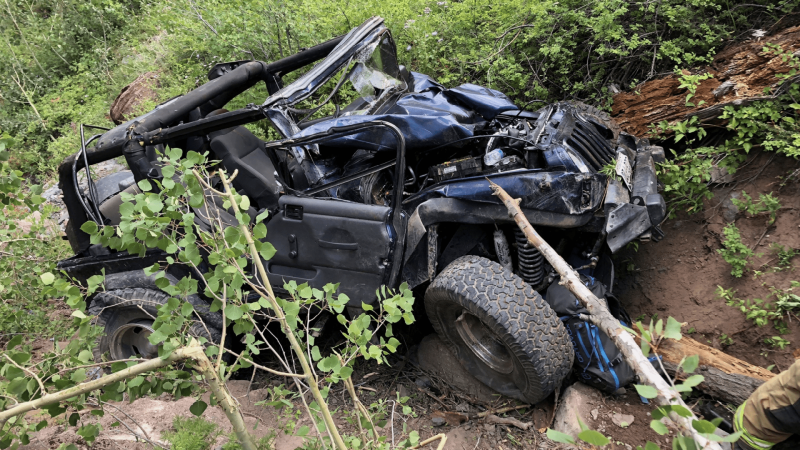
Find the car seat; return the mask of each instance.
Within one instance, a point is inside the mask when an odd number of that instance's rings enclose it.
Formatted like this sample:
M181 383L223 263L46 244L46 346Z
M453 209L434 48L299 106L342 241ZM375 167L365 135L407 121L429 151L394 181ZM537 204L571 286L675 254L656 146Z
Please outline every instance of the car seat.
M264 142L243 126L237 126L214 132L209 134L211 149L229 173L238 170L238 174L233 183L235 189L247 195L258 210L276 210L281 190L281 185L276 171L277 161L274 155L266 153ZM211 113L206 117L227 112L224 110L218 110Z

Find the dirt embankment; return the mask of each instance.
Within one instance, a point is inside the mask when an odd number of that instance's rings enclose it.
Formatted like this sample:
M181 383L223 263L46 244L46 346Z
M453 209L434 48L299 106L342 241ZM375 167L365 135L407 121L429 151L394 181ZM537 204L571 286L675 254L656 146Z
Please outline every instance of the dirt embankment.
M800 49L800 26L793 26L770 35L730 45L715 56L711 65L693 71L694 74L710 73L714 77L702 81L697 88L696 95L689 100L696 106L686 106L687 89L679 88L680 82L677 74L639 84L633 91L616 94L613 98L612 115L625 132L639 136L647 134L651 125L664 121L684 120L687 116L697 114L703 119L716 117L726 104L739 104L770 96L782 81L776 75L788 73L791 69L782 56L773 51L764 52L766 44L777 44L783 51L796 54Z
M663 226L666 236L663 241L639 246L638 252L628 250L618 255L619 295L633 317L656 314L661 318L673 317L688 324L684 331L695 331L693 338L753 364L765 367L774 366L774 372L786 369L800 354L800 322L795 314L784 315L790 333L781 336L771 325L758 327L738 309L728 305L717 295L718 287L736 290L735 297L746 300L760 299L768 303L776 301L772 288L787 292L800 293L800 287L790 291L792 281L800 281L800 255L790 259L791 267L779 267L775 246L780 244L785 248L800 249L800 184L794 179L781 188L781 181L800 166L796 160L768 153L752 154L747 164L735 175L733 183L713 189L715 197L706 202L704 211L693 215L679 212L677 218L667 221ZM754 250L755 256L740 279L731 275L731 267L716 250L722 248L723 227L732 220L740 231L743 243ZM781 206L774 224L767 227L767 215L750 216L737 210L730 200L731 194L740 196L743 190L757 201L760 193L771 193L780 200ZM791 343L783 349L770 345L763 340L777 335Z

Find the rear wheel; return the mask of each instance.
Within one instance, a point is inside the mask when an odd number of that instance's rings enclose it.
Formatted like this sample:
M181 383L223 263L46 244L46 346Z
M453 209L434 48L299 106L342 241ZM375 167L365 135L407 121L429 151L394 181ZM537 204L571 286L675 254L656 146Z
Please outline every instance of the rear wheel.
M536 403L549 396L568 374L573 364L573 350L565 328L539 294L520 278L504 269L500 264L478 256L465 256L455 260L438 275L425 294L426 312L437 333L451 349L465 368L480 381L502 394L527 402Z
M153 324L158 314L157 308L167 303L169 296L162 292L149 289L133 288L108 291L100 294L94 299L88 311L90 315L96 316L96 325L104 328L105 333L99 337L93 352L95 361L100 362L104 354L108 353L110 360L121 360L133 357L154 358L158 356L158 346L150 343L147 339L154 330ZM198 322L193 322L189 330L190 335L206 338L210 342L218 344L221 338L220 330L204 325Z

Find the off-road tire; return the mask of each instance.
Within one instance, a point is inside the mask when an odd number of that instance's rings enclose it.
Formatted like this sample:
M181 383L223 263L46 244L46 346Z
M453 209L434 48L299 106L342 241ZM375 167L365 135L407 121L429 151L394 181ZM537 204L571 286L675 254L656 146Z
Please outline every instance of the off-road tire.
M610 130L613 136L607 140L615 148L621 130L620 126L613 120L609 114L597 108L579 101L567 101L562 104L566 104L573 108L579 113L588 119L593 119ZM552 105L549 105L537 111L540 113Z
M138 320L153 320L158 314L157 308L167 303L170 297L163 292L144 288L127 288L100 293L94 298L88 310L89 315L95 316L94 325L104 328L105 332L99 337L93 351L93 355L96 362L103 362L103 356L109 354L110 337L117 328ZM194 321L189 329L189 333L194 336L207 338L208 342L218 344L221 339L221 331L209 325L204 326L198 321Z
M457 357L463 367L479 380L499 393L530 403L537 403L549 396L569 373L573 365L574 352L566 330L554 312L536 291L515 274L509 272L496 262L478 256L464 256L455 260L438 275L425 293L425 306L427 314L436 332ZM495 370L478 357L464 341L456 328L456 319L465 312L474 316L499 339L511 355L514 370L510 373L502 373Z
M593 106L577 101L568 101L567 103L577 109L579 113L585 116L590 116L610 130L613 135L612 143L616 143L622 128L613 120L609 114Z

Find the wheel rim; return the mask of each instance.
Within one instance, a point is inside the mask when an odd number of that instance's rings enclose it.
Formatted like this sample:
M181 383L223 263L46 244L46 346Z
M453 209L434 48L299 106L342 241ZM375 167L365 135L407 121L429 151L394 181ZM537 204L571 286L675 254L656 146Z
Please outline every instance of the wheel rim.
M465 311L456 319L456 327L458 334L472 353L493 370L506 375L514 371L514 361L512 356L503 342L487 327L475 316Z
M158 347L151 344L148 339L149 335L154 332L152 320L138 320L121 326L116 329L110 337L110 354L113 360L129 359L131 357L139 355L144 358L150 359L158 356Z

